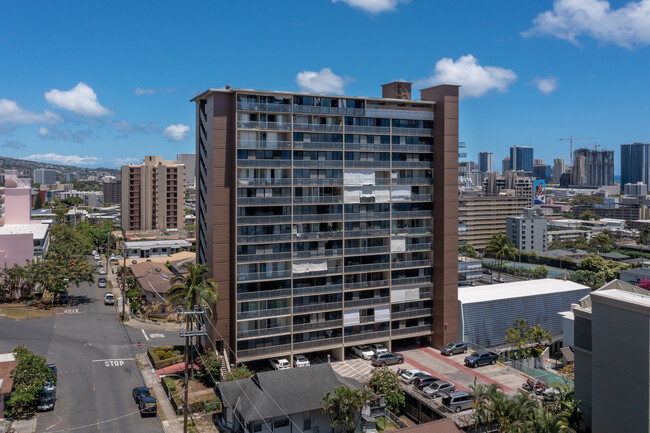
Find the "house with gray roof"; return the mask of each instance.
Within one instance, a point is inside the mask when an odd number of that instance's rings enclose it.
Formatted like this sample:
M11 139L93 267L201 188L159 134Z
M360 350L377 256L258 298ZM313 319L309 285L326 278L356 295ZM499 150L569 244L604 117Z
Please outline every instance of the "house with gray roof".
M217 384L217 393L221 398L223 406L220 422L224 430L236 433L327 433L331 431L329 417L323 413L321 401L327 392L334 392L335 387L344 386L355 389L362 389L362 384L352 379L340 376L332 368L330 364L318 364L307 367L256 373L252 378L223 382ZM357 426L357 431L361 431L363 420Z

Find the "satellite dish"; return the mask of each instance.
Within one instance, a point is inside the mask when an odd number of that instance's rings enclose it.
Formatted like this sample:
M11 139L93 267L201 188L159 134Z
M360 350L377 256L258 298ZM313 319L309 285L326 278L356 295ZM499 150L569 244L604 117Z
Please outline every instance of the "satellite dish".
M137 264L137 260L132 260L132 264Z
M155 270L156 272L160 272L161 270L161 268L160 267L156 267Z

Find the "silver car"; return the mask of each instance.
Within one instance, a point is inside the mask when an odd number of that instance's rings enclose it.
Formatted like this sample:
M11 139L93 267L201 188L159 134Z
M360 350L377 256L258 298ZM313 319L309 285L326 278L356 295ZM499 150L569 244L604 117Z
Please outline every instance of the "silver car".
M450 410L454 412L459 412L463 410L472 409L474 402L474 398L466 391L457 391L449 394L445 394L442 399L442 404Z
M430 398L434 398L442 396L445 394L451 393L455 391L455 385L450 382L441 380L433 383L426 387L422 390L425 395Z

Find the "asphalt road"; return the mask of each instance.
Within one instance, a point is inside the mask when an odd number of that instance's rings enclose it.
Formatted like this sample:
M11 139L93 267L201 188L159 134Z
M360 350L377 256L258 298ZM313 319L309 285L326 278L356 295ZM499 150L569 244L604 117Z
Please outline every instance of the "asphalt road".
M104 290L93 284L83 283L78 287L70 287L70 304L61 307L55 316L38 319L18 321L0 319L0 353L10 352L14 347L21 344L38 354L46 356L48 363L56 363L58 370L57 400L54 411L37 414L37 432L54 433L72 431L80 433L91 432L164 432L157 417L141 418L131 394L132 387L151 385L144 382L133 357L136 353L145 351L148 345L175 344L181 341L177 335L168 335L126 327L117 320L115 307L103 305ZM137 340L144 342L141 348L137 347Z

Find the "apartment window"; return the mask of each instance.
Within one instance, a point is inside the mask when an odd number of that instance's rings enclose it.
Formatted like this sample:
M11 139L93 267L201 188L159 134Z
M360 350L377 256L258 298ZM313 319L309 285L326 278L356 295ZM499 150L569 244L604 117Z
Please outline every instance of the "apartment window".
M274 429L279 428L285 427L289 426L289 419L287 418L283 419L274 421L273 426Z
M304 418L303 427L303 431L311 430L311 424L312 426L311 417L311 412L305 412L304 415L303 420Z
M253 424L253 432L261 432L262 430L262 424L257 423L259 424Z

